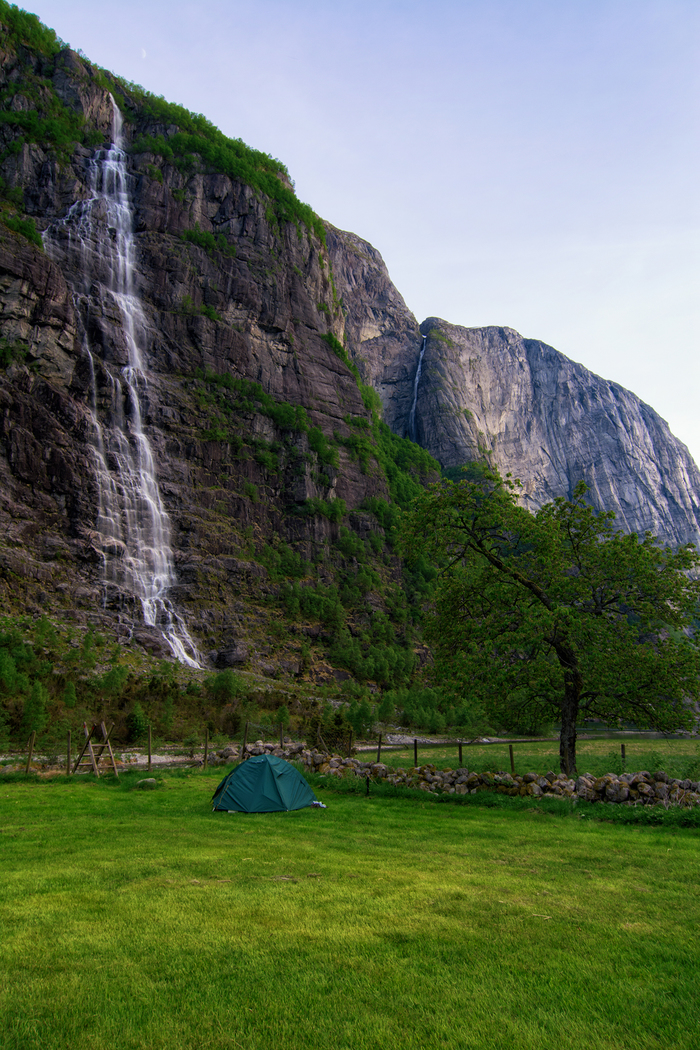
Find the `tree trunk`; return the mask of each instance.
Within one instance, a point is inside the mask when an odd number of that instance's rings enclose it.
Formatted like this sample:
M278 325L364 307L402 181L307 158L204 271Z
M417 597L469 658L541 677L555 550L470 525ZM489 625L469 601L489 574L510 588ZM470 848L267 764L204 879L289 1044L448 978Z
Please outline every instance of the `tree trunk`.
M577 772L576 765L576 718L569 715L568 705L566 703L562 708L562 720L560 736L560 770L568 776L575 776Z
M560 770L568 776L575 776L577 772L576 765L576 727L579 710L580 696L582 689L582 677L574 650L567 646L556 646L557 655L564 672L564 696L562 702L561 711L560 752Z

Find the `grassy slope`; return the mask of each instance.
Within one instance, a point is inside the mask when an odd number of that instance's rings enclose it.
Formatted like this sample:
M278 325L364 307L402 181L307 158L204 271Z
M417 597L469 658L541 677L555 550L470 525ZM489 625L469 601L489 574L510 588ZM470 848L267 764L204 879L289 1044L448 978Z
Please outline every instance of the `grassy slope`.
M249 818L210 813L207 802L219 778L211 774L168 778L162 790L146 794L106 782L2 783L0 791L4 884L0 913L4 933L0 950L0 1047L7 1048L185 1048L262 1047L407 1048L447 1046L533 1050L600 1048L695 1048L698 1021L696 931L700 917L696 833L611 826L533 811L506 811L321 793L329 809Z

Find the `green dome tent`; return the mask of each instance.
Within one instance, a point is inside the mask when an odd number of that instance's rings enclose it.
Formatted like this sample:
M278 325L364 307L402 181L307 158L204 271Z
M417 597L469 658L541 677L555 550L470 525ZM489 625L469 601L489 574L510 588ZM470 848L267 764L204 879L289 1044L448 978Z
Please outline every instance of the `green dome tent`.
M213 810L241 812L245 813L287 811L299 809L318 802L315 795L302 775L292 766L281 758L267 754L252 757L242 763L222 780L212 798Z

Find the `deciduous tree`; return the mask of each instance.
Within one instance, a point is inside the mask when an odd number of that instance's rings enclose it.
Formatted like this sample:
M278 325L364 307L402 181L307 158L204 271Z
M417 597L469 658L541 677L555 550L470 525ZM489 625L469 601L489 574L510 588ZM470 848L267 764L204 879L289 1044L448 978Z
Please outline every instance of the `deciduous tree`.
M517 484L485 468L470 480L437 483L417 499L402 521L402 547L407 556L429 555L443 565L427 630L436 658L436 668L503 722L528 711L534 718L560 722L561 771L575 773L577 725L594 716L614 725L628 719L638 727L669 731L692 727L695 721L692 705L700 693L700 653L692 632L700 591L697 575L700 557L691 543L676 550L661 545L648 533L641 537L616 530L613 512L597 512L586 503L586 485L579 483L571 500L557 499L533 514L518 503Z

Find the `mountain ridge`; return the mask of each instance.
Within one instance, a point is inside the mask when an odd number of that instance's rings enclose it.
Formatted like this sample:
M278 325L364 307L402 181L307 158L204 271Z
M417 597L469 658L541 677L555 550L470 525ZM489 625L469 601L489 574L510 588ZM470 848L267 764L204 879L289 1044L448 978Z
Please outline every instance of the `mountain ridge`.
M125 583L131 550L124 506L112 533L106 527L104 484L121 494L132 482L118 463L120 447L135 450L146 439L171 538L175 579L170 589L209 666L237 665L330 681L338 666L383 686L407 682L420 655L417 632L426 577L408 575L393 551L394 508L437 474L431 455L448 467L460 467L478 452L504 468L533 465L533 482L522 477L531 502L566 493L580 478L540 414L518 420L511 404L513 370L538 344L505 329L465 329L431 318L420 326L394 286L378 250L354 234L339 230L291 202L289 178L279 163L222 136L205 121L126 85L65 47L18 45L7 28L0 31L0 329L4 366L0 371L0 583L6 607L108 628L126 645L139 645L160 656L170 655L158 624L143 624L137 592ZM622 455L630 494L617 501L628 527L655 525L674 543L696 533L697 468L678 456L678 444L649 416L650 447L635 467L634 425L641 403L630 394L611 450L590 461L611 477L591 490L602 501L626 480L610 466ZM133 271L143 375L128 384L130 332L104 249L116 236L106 191L96 199L95 168L120 152L133 246ZM668 497L647 486L660 508L644 518L643 466L656 462L659 491L663 460L658 444L665 449ZM544 454L517 457L511 451L527 443L528 426L544 434L563 459L559 474ZM496 368L465 363L491 330ZM125 151L114 150L114 98L125 107ZM578 387L564 407L569 414L596 383L576 372ZM412 410L423 451L405 439ZM414 405L416 370L423 347L425 366ZM101 439L105 469L94 466ZM43 233L46 252L41 251L32 230ZM519 387L525 404L533 383ZM670 484L674 469L688 477ZM506 437L511 453L498 459Z

